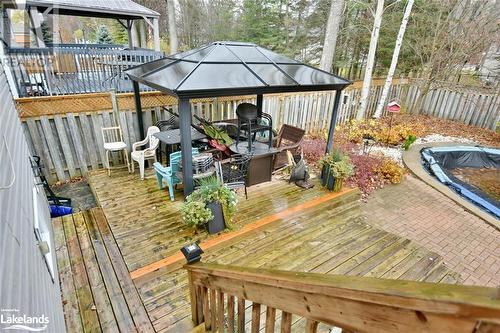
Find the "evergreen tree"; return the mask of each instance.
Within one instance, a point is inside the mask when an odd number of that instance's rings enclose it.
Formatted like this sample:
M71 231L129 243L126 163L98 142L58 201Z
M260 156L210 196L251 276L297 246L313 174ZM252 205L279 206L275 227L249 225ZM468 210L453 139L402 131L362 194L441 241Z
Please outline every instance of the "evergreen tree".
M44 43L46 44L50 44L53 43L53 34L51 30L51 29L46 22L42 22L41 25L41 29Z
M128 43L128 34L127 30L117 21L115 20L111 22L110 32L111 34L112 42L122 45L127 45Z
M112 44L113 42L113 40L107 26L103 25L100 25L97 32L97 44Z

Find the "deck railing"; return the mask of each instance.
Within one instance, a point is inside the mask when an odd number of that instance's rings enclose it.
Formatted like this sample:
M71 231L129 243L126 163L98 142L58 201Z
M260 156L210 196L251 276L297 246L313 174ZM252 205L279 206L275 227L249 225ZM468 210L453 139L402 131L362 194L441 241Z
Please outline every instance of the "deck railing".
M132 91L132 84L123 72L127 68L161 58L163 53L150 50L133 50L121 49L114 45L109 46L89 45L66 45L43 48L9 48L6 61L11 69L15 83L15 87L20 97L37 96L49 96L101 92L108 91L114 89L119 92L127 92ZM141 85L141 90L145 91L152 89Z
M214 264L198 263L184 266L188 270L192 318L196 326L204 324L205 331L218 332L245 332L247 325L253 333L265 328L265 332L274 332L276 327L283 333L291 332L292 325L299 329L293 331L317 332L318 325L336 326L346 331L380 333L401 332L498 332L500 328L500 312L499 289L478 287L361 277L291 272L237 267Z

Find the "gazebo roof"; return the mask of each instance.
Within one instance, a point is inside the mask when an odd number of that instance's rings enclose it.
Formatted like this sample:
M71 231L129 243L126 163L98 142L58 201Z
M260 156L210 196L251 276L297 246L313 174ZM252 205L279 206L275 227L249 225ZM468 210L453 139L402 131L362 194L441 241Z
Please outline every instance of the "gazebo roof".
M276 53L251 43L218 41L196 49L168 56L164 58L137 66L125 71L131 79L177 97L182 98L208 97L247 94L260 94L286 92L327 90L340 90L352 82L327 72Z
M50 8L54 9L55 13L62 15L99 17L108 18L137 19L145 17L155 18L160 16L160 14L130 0L25 0L26 6L30 6L37 7L40 12ZM16 1L6 1L7 8L17 8Z

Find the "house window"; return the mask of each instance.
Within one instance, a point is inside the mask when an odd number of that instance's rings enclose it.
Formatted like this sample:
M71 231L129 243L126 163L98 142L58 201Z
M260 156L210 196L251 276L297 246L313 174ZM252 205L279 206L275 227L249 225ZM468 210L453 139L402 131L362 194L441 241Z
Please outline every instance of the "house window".
M33 197L34 219L34 232L41 252L53 282L54 282L54 267L52 251L52 243L51 234L49 226L50 220L50 216L47 209L48 203L44 192L42 191L35 185L33 188Z

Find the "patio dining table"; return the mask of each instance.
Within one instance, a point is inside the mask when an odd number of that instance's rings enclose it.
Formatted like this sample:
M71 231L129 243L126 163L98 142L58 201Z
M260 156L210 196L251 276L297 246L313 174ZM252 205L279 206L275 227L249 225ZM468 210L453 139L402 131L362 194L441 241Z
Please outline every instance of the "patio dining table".
M152 134L157 138L158 138L160 142L159 153L158 159L161 160L161 143L162 143L168 146L173 146L181 143L181 138L180 129L171 129L162 131ZM191 135L192 141L202 140L206 138L206 135L191 127ZM169 158L169 157L167 153L167 163Z

